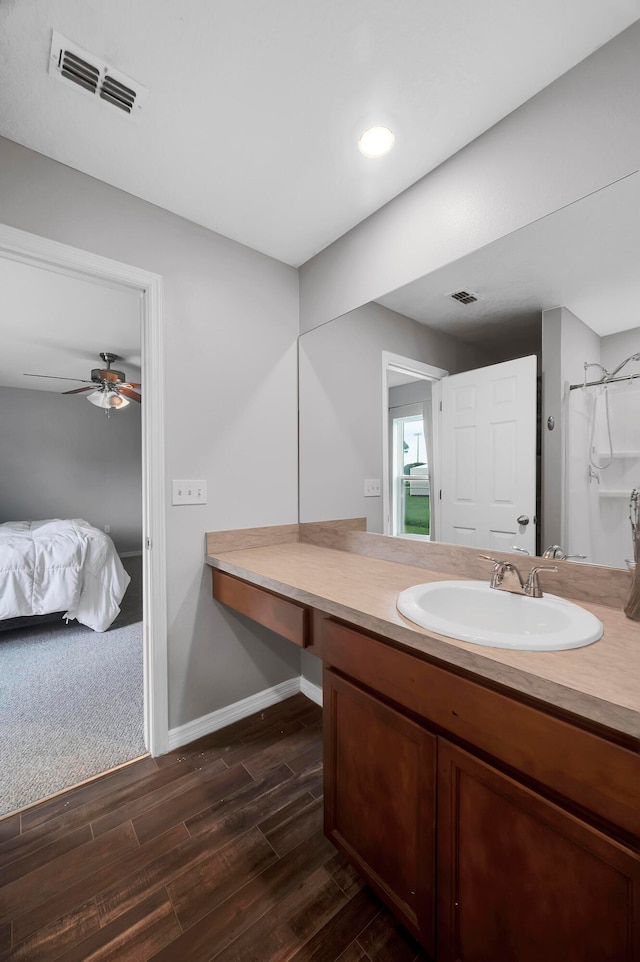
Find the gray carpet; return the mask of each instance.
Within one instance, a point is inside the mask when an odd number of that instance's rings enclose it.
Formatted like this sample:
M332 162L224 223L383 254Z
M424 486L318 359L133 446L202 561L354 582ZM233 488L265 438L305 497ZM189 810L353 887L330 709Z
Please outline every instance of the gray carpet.
M133 579L123 600L121 613L106 633L96 633L76 623L55 622L0 633L0 815L17 809L143 754L143 646L141 557L122 560Z

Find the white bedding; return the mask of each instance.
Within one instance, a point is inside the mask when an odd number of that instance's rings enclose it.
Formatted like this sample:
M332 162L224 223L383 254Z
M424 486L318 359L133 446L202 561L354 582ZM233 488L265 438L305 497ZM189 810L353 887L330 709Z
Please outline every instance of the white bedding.
M105 631L120 612L120 604L130 581L111 539L103 532L81 519L66 520L55 519L40 521L7 522L0 524L0 620L18 617L45 614L66 610L65 618L74 619L98 632Z

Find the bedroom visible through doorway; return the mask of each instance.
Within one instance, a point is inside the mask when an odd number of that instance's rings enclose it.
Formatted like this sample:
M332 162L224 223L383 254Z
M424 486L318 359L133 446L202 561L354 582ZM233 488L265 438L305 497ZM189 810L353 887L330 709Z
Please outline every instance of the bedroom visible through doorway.
M5 568L0 605L0 760L0 817L145 754L144 599L143 422L144 391L141 330L144 293L129 286L0 256L0 286L3 296L3 358L0 367L0 451L0 570ZM115 380L104 373L115 368L126 376Z

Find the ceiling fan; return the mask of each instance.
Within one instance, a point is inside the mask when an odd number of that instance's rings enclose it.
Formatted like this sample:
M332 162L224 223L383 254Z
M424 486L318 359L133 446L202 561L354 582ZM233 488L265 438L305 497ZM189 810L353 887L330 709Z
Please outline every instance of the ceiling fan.
M105 364L106 368L96 368L91 370L91 380L48 375L30 374L24 376L44 377L69 381L80 381L88 386L61 392L65 394L77 394L85 392L92 392L87 396L89 401L107 412L127 406L131 400L141 403L141 396L136 389L140 389L141 385L126 380L125 373L111 368L112 363L119 359L118 355L108 352L101 352L99 356Z

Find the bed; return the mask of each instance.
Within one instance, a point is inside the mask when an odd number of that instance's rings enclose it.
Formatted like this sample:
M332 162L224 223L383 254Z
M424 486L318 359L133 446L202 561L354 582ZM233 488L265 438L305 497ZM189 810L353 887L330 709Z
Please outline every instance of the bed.
M4 522L0 524L0 627L10 625L15 619L59 613L68 620L74 619L97 632L106 631L120 611L120 605L130 581L110 537L82 519L52 519L39 521Z

